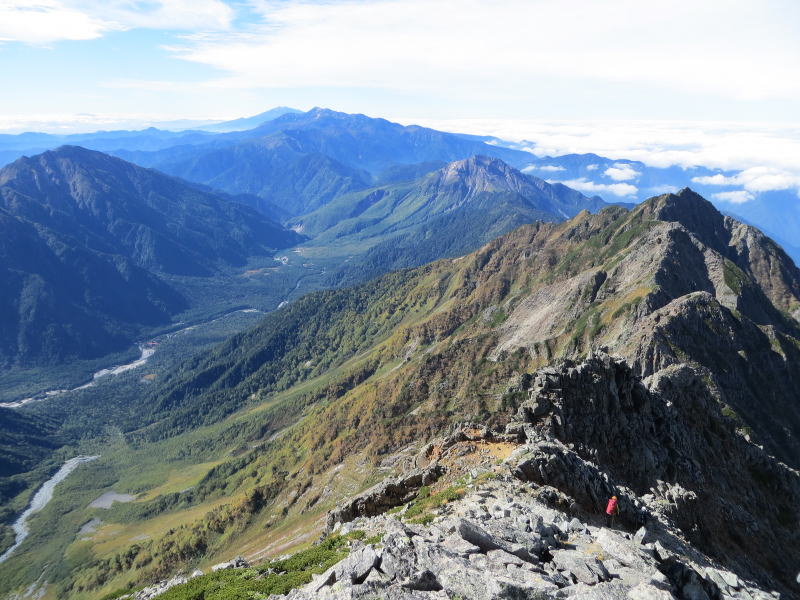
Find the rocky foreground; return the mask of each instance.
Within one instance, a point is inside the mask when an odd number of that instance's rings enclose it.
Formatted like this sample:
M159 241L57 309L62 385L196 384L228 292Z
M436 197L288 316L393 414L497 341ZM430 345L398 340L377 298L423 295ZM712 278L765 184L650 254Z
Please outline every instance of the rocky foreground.
M381 544L367 545L356 543L349 556L307 585L290 593L288 599L348 599L352 598L404 600L429 598L498 599L535 599L556 598L660 600L674 599L699 600L725 598L773 600L781 594L762 590L753 582L744 580L706 556L693 550L681 537L655 523L631 533L620 527L598 526L547 506L541 499L542 491L511 476L470 486L471 490L465 498L445 505L430 525L409 525L394 517L362 517L337 530L346 531L356 528L383 535Z

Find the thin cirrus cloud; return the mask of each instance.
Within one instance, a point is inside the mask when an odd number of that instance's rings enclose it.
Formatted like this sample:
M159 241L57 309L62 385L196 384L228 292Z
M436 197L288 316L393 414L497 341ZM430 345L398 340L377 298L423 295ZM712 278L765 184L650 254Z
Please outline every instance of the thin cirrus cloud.
M34 45L45 45L63 41L75 41L97 39L110 32L140 28L188 31L203 30L224 30L229 28L234 17L233 9L220 0L161 0L153 2L145 2L132 0L4 0L0 4L0 42L21 42Z
M800 78L796 78L796 57L800 52L800 43L784 15L800 11L787 0L773 0L785 8L783 18L778 11L765 10L762 2L745 1L730 11L728 1L712 0L700 4L687 0L658 4L629 0L562 2L515 0L492 3L475 0L389 0L322 2L281 2L253 0L250 5L259 18L238 31L219 36L189 36L171 48L179 57L227 72L218 85L251 88L322 86L398 89L409 91L489 93L486 84L495 86L491 94L526 96L539 92L539 77L573 78L578 80L635 83L739 99L800 98Z

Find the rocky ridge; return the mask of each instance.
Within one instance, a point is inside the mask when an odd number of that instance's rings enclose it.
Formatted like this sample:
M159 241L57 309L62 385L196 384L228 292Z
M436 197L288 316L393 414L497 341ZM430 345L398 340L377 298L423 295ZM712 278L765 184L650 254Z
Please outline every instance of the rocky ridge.
M463 427L423 449L407 474L379 485L338 507L328 516L328 531L342 533L356 528L383 534L383 547L357 547L348 558L288 598L566 598L703 599L792 597L800 540L794 527L800 495L800 475L747 440L722 410L699 369L681 364L640 381L625 362L599 352L580 364L568 363L538 371L529 381L528 398L503 433L473 426ZM465 468L457 459L477 443L515 443L515 449L499 467L488 461L467 470L467 495L432 512L433 523L412 525L379 512L393 506L402 506L427 483L453 477ZM608 528L601 511L611 494L620 498L619 522Z
M753 430L770 452L795 467L800 466L800 446L793 432L800 428L800 412L794 398L800 363L800 331L796 318L800 305L800 272L784 252L758 230L721 215L710 203L687 188L681 192L652 198L630 213L617 216L612 208L594 217L584 213L556 231L537 230L516 260L527 259L536 272L557 271L553 282L544 281L516 303L500 329L500 338L491 358L499 361L521 348L545 365L560 357L578 357L590 347L607 347L612 353L625 359L639 376L647 377L670 366L692 363L705 371L719 389L720 399ZM563 255L567 247L569 254L558 262L550 257Z

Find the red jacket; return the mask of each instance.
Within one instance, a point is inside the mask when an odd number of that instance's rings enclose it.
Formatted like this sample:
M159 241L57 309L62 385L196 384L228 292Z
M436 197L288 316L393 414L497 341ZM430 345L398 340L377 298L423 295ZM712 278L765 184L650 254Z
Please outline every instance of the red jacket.
M609 499L609 500L605 511L607 515L612 515L616 513L618 509L617 508L617 499L613 498Z

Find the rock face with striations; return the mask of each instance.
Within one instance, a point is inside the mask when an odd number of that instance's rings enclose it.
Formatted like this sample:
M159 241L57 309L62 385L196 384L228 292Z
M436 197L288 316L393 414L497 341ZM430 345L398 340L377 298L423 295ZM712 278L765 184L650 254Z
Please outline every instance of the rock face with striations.
M607 347L612 353L625 359L639 376L646 377L674 364L690 363L704 369L727 408L772 453L794 467L800 467L800 405L794 392L800 385L800 272L783 250L756 229L721 215L711 204L687 188L679 192L650 199L627 215L604 211L605 215L577 217L556 234L544 231L535 235L527 251L534 270L543 272L554 254L563 252L568 239L571 260L555 265L558 276L553 284L537 286L531 294L519 302L501 328L501 337L493 355L496 360L521 348L548 363L558 356L571 357L584 355L588 339L593 347Z

